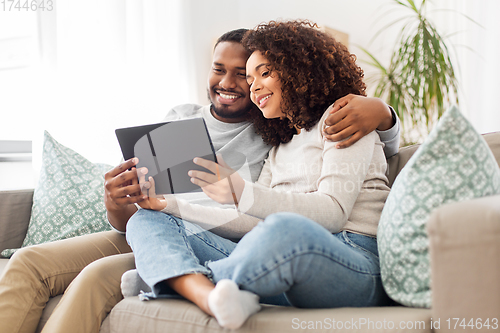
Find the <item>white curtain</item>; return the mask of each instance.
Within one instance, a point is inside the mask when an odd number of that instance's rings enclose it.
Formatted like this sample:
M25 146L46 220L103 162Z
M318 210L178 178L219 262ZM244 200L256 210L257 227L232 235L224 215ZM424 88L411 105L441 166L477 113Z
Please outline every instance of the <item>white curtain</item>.
M470 16L484 27L484 29L472 24L470 32L466 34L465 43L473 48L474 52L463 49L460 55L461 61L464 65L462 79L465 95L465 104L468 117L479 132L484 133L495 131L500 131L500 110L499 103L500 81L499 77L500 71L500 22L498 18L500 14L500 1L492 0L481 0L477 1L465 1L463 12Z
M56 140L80 153L92 161L115 165L120 161L121 155L114 133L116 128L156 122L163 118L167 110L175 105L195 100L196 92L187 88L194 85L194 76L186 62L190 60L186 55L190 47L183 33L182 12L182 0L89 0L85 1L66 0L55 2L56 12L40 14L40 21L42 61L34 81L38 87L36 102L23 118L30 119L34 155L32 160L36 171L40 167L43 130L49 131Z

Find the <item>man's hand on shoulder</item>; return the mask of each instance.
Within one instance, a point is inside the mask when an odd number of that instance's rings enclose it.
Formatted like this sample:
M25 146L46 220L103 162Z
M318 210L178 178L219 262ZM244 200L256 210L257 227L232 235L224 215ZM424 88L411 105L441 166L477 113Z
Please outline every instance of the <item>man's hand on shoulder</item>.
M335 101L334 105L328 117L325 121L327 127L324 131L325 138L333 142L341 141L335 146L338 148L347 148L369 133L375 130L383 131L391 128L394 124L392 113L388 105L378 98L372 98L350 94Z

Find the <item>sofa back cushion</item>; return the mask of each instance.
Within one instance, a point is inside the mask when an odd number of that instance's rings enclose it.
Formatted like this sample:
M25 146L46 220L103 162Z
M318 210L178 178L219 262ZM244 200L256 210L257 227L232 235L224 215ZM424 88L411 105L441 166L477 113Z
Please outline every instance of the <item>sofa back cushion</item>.
M5 249L21 247L27 231L30 217L33 195L33 189L28 189L24 190L0 191L0 252Z
M402 169L413 155L420 145L417 144L413 145L400 148L399 152L395 155L388 159L388 167L389 177L388 175L389 182L389 186L392 187L395 179Z
M414 145L408 146L401 148L397 154L388 159L389 185L391 188L395 179L405 165L420 146L418 143ZM485 140L493 154L496 160L498 165L500 166L500 132L493 132L493 133L482 134L483 139Z

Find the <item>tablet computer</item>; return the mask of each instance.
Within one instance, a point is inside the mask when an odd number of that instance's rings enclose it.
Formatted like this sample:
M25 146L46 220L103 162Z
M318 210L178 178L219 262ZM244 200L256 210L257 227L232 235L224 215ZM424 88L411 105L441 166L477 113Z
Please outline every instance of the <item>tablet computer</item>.
M116 129L116 134L124 159L127 160L136 156L139 160L137 168L146 167L149 173L144 176L147 181L151 175L154 179L157 195L202 191L201 188L190 181L189 170L198 170L211 172L193 163L193 158L198 157L217 162L215 153L209 133L203 118L194 118L190 119L180 120L133 127Z

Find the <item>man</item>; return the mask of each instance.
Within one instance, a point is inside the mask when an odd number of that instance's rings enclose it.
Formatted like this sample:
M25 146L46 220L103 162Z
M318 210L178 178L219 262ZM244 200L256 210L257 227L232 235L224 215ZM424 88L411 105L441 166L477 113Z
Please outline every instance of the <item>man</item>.
M43 332L98 332L102 321L123 296L120 289L120 283L123 273L135 267L133 255L123 235L114 230L41 245L19 250L10 261L0 281L0 333L35 332L42 312L49 297L65 293L45 326ZM178 119L202 115L205 119L215 148L219 153L244 152L253 181L257 179L264 160L270 147L263 143L248 120L248 112L253 106L250 100L245 70L248 54L240 43L245 30L239 29L225 34L219 38L214 50L212 67L207 81L211 106L183 105L170 111L165 120ZM346 96L335 103L334 112L327 122L332 125L327 131L331 140L336 141L349 138L339 144L346 146L352 144L361 137L377 128L384 130L392 128L389 132L379 132L386 145L393 154L398 150L399 126L397 119L381 100L355 96ZM145 199L138 186L133 180L137 179L136 160L132 159L120 164L105 175L105 202L108 218L112 226L119 231L125 232L128 219L137 211L135 204ZM198 193L186 195L190 202L204 204L213 204ZM221 226L210 231L223 235L225 229ZM369 108L370 112L363 112Z

